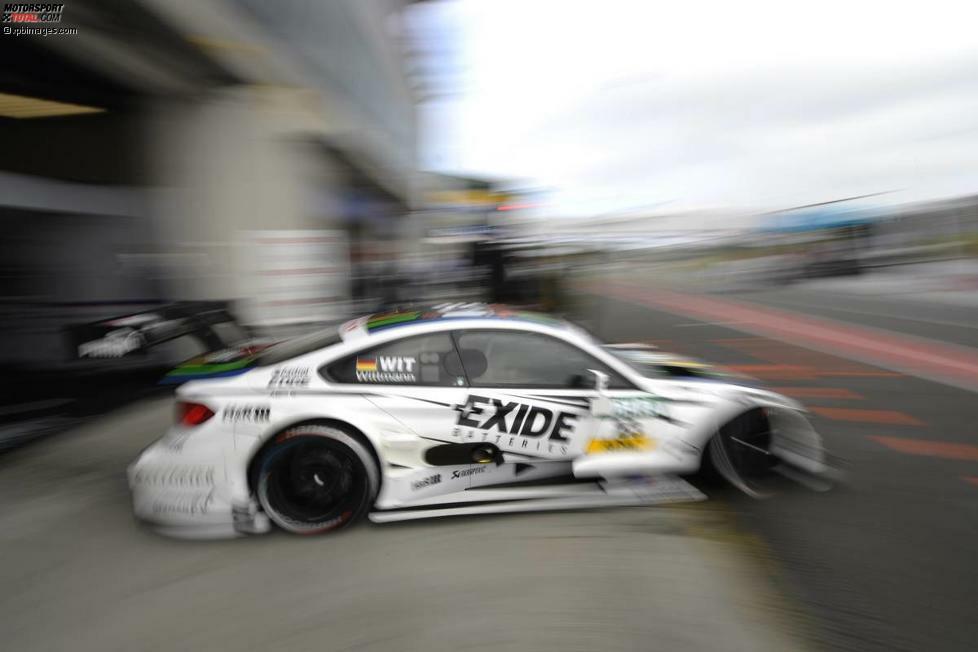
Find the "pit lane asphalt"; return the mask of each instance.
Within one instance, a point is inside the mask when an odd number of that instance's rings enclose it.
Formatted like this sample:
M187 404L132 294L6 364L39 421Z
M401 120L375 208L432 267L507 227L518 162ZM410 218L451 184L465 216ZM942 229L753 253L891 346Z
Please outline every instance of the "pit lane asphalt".
M736 324L710 323L595 294L578 308L593 332L608 341L650 341L665 349L757 372L766 386L800 392L802 403L823 409L812 418L830 451L848 461L847 482L824 495L796 489L769 501L753 501L735 496L723 497L741 527L763 538L786 580L787 593L813 620L816 644L826 650L973 650L978 648L978 563L975 552L978 541L978 402L974 393L737 331ZM727 298L964 346L978 346L978 310L899 300L834 294L801 286L723 294Z
M763 543L737 529L720 504L462 518L386 525L363 524L332 537L302 538L279 533L234 540L204 542L168 540L137 525L131 516L124 469L163 429L173 414L169 400L156 400L133 405L69 431L0 457L0 646L5 650L424 650L642 650L649 649L766 652L806 649L803 628L780 591Z

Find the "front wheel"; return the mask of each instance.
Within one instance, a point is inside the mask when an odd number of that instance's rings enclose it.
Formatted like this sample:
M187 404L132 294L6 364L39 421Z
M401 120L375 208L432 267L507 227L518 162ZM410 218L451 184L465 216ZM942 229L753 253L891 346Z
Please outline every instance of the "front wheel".
M326 533L344 527L364 514L370 507L379 490L379 473L373 458L364 445L348 433L335 427L311 425L290 429L276 436L275 444L265 455L260 465L257 490L259 500L267 515L280 527L289 532L306 535Z
M762 498L773 494L773 469L778 460L770 451L772 436L770 424L764 409L755 409L742 414L723 426L711 440L708 449L710 467L737 489L754 498Z

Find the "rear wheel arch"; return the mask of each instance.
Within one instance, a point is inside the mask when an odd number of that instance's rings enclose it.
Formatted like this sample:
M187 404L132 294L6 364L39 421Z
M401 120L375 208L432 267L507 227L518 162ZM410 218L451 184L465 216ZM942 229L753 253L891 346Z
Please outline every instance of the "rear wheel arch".
M257 489L259 471L264 457L277 444L276 440L281 434L293 429L306 426L323 426L335 428L342 431L364 446L373 458L378 474L378 490L382 489L384 477L382 464L379 454L371 441L362 431L346 421L326 418L300 420L278 429L268 435L264 441L252 455L248 463L247 470L248 489L250 494L254 495Z

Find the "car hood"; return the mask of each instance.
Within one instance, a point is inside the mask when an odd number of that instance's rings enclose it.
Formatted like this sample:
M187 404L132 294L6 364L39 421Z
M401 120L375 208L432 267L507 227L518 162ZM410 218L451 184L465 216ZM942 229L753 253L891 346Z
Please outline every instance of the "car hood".
M631 366L644 376L652 378L665 378L689 381L717 382L753 386L756 381L750 377L719 367L698 359L660 350L654 347L639 343L605 345L605 349Z
M777 407L795 411L805 412L805 408L801 403L780 394L734 379L727 381L716 379L705 380L693 378L678 379L655 377L643 377L642 389L668 400L687 402L704 402L709 403L729 401L742 404L746 407Z

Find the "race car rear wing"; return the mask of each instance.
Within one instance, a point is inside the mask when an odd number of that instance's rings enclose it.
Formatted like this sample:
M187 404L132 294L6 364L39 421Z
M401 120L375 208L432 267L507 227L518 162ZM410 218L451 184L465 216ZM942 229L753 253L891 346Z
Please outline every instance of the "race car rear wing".
M238 322L229 310L227 302L183 302L163 306L150 310L124 315L89 323L69 326L66 333L75 359L113 359L144 355L154 346L189 334L200 341L207 351L218 350L252 337L252 333Z

